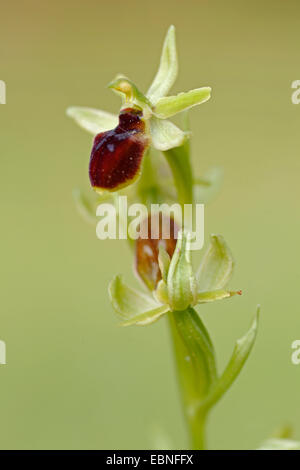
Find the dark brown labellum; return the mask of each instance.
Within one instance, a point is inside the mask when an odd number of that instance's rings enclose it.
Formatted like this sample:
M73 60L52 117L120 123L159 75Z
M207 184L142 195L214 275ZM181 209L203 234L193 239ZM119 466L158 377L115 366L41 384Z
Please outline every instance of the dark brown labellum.
M90 158L89 173L91 184L96 190L104 190L115 191L132 183L139 175L141 166L142 158L149 144L149 140L146 131L146 125L142 115L142 111L134 108L127 108L122 110L119 116L119 125L114 129L98 134L95 138Z
M177 236L179 229L173 218L159 213L159 219L150 215L142 224L147 224L145 232L148 232L148 239L138 238L136 241L135 265L137 273L142 280L150 290L154 290L161 279L161 274L158 262L159 248L161 243L171 258L176 248ZM163 223L170 225L170 237L166 239L162 239L163 229ZM158 235L156 239L151 238L151 229L153 229L153 223L157 224L157 220L159 220L159 227L155 227Z

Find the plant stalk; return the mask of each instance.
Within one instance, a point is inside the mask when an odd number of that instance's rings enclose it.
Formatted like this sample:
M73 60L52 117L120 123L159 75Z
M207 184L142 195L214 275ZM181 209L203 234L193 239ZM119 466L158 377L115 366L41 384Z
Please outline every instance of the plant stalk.
M190 445L193 450L203 450L206 446L205 430L206 426L207 408L201 407L204 398L216 378L216 374L214 352L205 328L197 314L190 306L187 310L178 312L169 312L169 318L177 368L177 373L185 418L188 426L190 441Z

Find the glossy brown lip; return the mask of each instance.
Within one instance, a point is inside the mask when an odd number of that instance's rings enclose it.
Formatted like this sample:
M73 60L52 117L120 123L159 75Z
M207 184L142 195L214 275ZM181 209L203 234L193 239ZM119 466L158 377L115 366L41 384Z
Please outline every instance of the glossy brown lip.
M139 175L141 166L142 158L149 144L149 140L145 131L146 126L141 111L133 108L127 108L122 110L119 116L119 124L115 129L101 133L95 137L90 159L89 170L90 181L92 186L96 189L113 191L132 183Z

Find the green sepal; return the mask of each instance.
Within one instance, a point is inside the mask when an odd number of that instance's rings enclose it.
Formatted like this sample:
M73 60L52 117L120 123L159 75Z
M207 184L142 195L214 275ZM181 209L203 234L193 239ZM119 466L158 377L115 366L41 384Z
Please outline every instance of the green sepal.
M175 30L175 26L170 26L166 35L161 56L159 69L147 93L147 96L153 105L157 103L158 99L166 95L176 80L178 68L176 45Z
M217 300L220 300L231 297L235 295L241 295L241 291L229 291L222 289L217 289L219 290L198 293L197 298L197 304L213 302Z
M161 317L170 311L168 306L166 305L162 305L158 307L141 314L133 317L120 323L120 326L130 326L134 325L141 326L145 326L153 323L160 319Z
M205 253L198 271L197 276L199 291L202 292L220 289L224 288L228 283L232 275L234 264L232 255L225 241L221 235L211 235L210 245Z
M168 306L159 304L151 297L126 285L123 281L121 276L117 275L109 284L109 294L112 305L118 316L122 321L121 325L125 326L134 324L141 325L146 325L152 323L157 320L165 313L169 310Z
M158 150L162 151L166 151L175 147L178 147L184 144L184 143L187 138L187 134L170 121L166 120L162 120L157 118L153 116L150 121L150 125L151 141L153 147Z
M95 136L99 133L109 130L114 129L118 125L119 119L117 115L96 109L85 107L69 107L66 112L68 116L75 120L76 123L85 130Z

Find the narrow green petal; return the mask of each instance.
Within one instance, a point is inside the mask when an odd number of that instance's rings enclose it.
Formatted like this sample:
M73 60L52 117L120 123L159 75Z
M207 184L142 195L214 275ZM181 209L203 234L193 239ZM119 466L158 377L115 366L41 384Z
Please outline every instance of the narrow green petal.
M200 292L197 296L197 303L205 303L212 302L217 300L221 300L225 298L231 297L235 295L241 295L241 291L228 291L223 289L219 289L217 290L205 292Z
M211 87L202 87L204 88L195 89L187 92L179 93L178 95L165 97L159 99L156 104L154 110L155 115L161 119L165 119L192 107L208 101L211 95Z
M175 30L175 26L170 26L165 39L162 52L159 69L147 93L147 96L153 105L157 103L158 99L166 95L171 88L175 81L177 76L178 67L176 45Z
M233 258L228 246L222 236L218 235L212 235L211 237L210 244L203 258L197 274L198 285L201 292L216 290L221 289L227 285L232 275L234 264Z
M112 305L115 310L120 318L125 321L130 320L134 317L138 315L142 314L150 310L156 309L161 306L157 303L156 303L154 299L143 293L128 286L123 282L122 277L118 275L110 282L109 287L109 294Z
M107 112L91 108L83 107L69 107L66 112L69 117L73 118L78 125L87 131L94 135L115 128L118 124L118 116Z
M152 117L150 124L151 135L152 143L153 147L161 151L166 151L172 148L180 146L185 142L186 138L186 133L181 130L174 124L171 121L158 119L159 118Z

